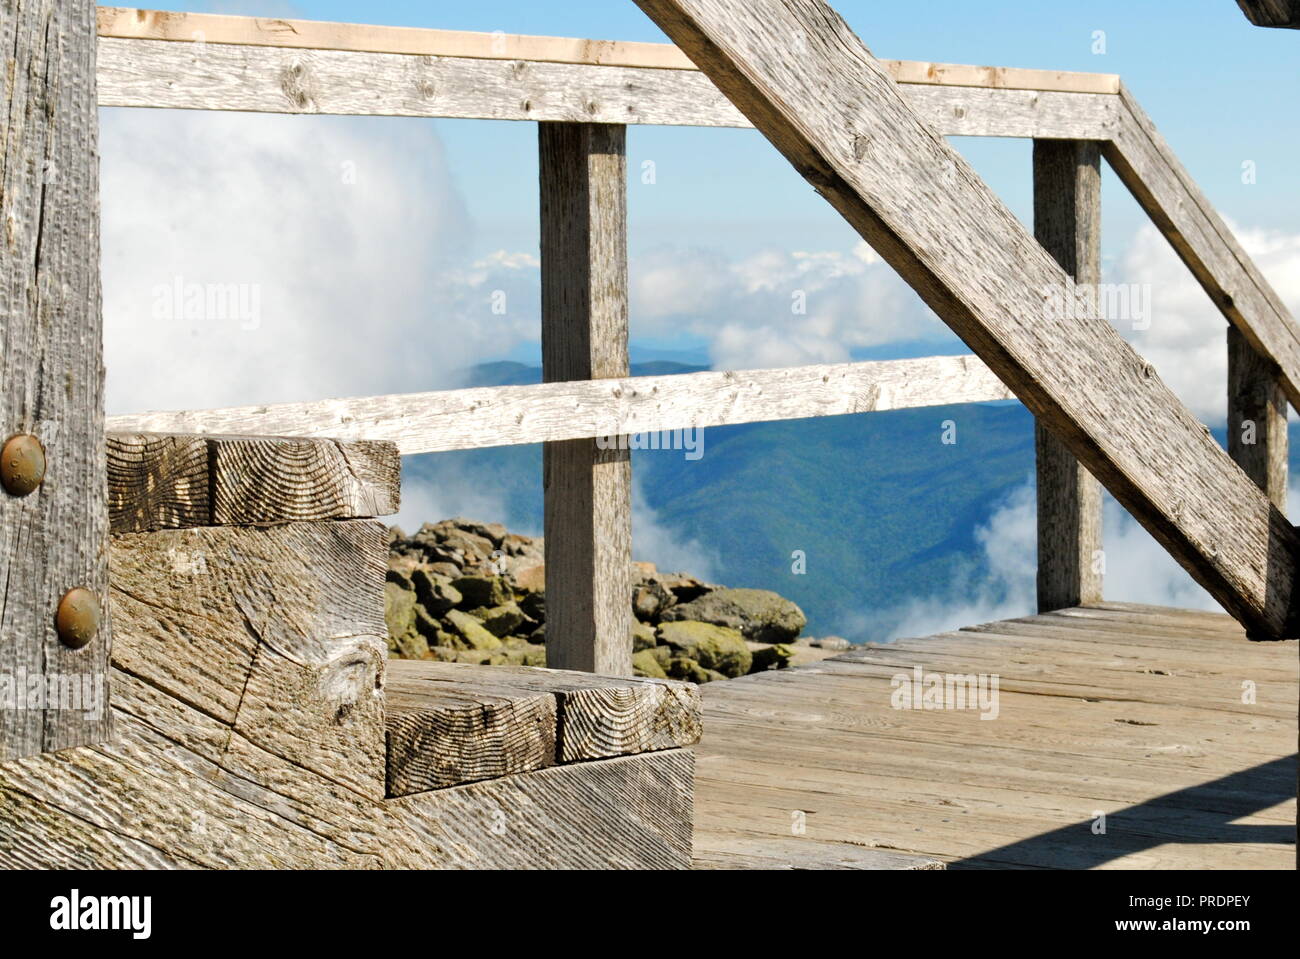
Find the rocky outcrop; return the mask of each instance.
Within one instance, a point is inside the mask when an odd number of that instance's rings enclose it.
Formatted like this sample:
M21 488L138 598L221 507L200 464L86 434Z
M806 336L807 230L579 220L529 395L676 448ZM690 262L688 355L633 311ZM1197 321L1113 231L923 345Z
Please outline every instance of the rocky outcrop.
M545 665L545 577L543 540L509 532L499 524L452 519L424 525L411 537L395 526L391 531L388 578L385 591L390 656L483 664ZM685 573L661 573L652 563L636 562L633 570L631 643L636 674L702 683L789 665L795 656L794 643L807 620L794 602L767 590L726 588L706 583ZM797 645L807 650L807 639Z

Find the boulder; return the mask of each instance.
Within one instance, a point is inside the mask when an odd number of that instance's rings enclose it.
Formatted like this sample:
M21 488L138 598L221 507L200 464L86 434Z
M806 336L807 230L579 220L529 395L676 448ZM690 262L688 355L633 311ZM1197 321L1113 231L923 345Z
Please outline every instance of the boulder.
M517 601L522 612L531 619L542 624L545 620L545 593L540 591L526 594Z
M750 672L757 672L769 669L780 669L787 668L794 655L794 648L785 644L773 644L775 645L761 647L752 651L752 661Z
M425 569L417 569L411 572L410 578L418 601L428 613L436 617L442 616L447 611L460 605L463 600L462 594L453 586L451 579L432 573Z
M413 591L414 587L408 571L401 568L390 565L385 575L386 583L391 583L400 587L405 590Z
M503 540L507 534L506 527L499 523L482 523L470 520L458 519L453 521L460 530L487 540L494 549L502 546Z
M747 639L764 643L780 643L794 640L806 623L806 617L796 604L769 590L722 588L670 608L663 615L663 621L698 621L737 630Z
M657 633L661 641L697 663L703 668L719 672L728 677L737 677L749 673L752 663L752 655L742 636L737 630L704 622L680 620L661 624Z
M654 657L661 667L666 668L670 661L674 657L674 652L671 647L664 645L658 645L647 651Z
M632 596L633 610L637 618L644 622L657 622L663 612L676 603L676 597L665 587L661 583L653 582L634 587Z
M477 618L489 632L498 637L505 637L516 631L517 628L525 623L526 617L514 602L509 602L494 607L471 610L470 614Z
M455 529L443 536L440 542L442 547L456 550L463 554L466 564L479 564L490 559L495 546L489 539L461 529Z
M506 659L507 664L512 665L539 667L546 667L546 652L544 646L525 642L509 643L502 653Z
M494 607L510 601L512 596L505 583L500 577L479 575L466 575L453 580L451 584L463 597L462 606L467 608Z
M527 562L529 563L516 565L511 572L514 583L521 590L529 592L539 593L545 590L545 565L541 562Z
M632 663L636 675L653 678L668 679L667 673L649 649L644 649L633 654Z
M444 616L444 621L451 632L462 640L471 650L488 651L499 649L502 645L501 640L486 629L476 618L465 612L458 610L451 610Z
M415 620L415 611L416 601L413 592L404 589L395 583L385 583L385 619L388 631L390 648L397 648L394 644L406 637L416 635Z
M656 631L653 627L645 623L634 621L632 628L633 649L634 653L651 649L655 647L657 643Z
M670 678L701 684L721 679L727 679L725 675L714 670L707 669L695 661L683 656L678 656L671 659L666 670L667 674Z
M822 649L836 651L841 651L851 649L853 644L843 637L835 636L829 636L810 640L809 645Z

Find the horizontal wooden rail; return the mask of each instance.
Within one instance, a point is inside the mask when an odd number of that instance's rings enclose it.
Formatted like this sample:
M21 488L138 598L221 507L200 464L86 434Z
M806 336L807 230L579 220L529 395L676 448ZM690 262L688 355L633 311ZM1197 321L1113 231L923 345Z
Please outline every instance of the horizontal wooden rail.
M111 38L317 50L520 61L692 71L698 68L673 44L600 40L476 32L163 11L99 6L97 27L100 38ZM1117 93L1120 77L1111 74L949 64L914 61L882 61L899 83L1083 93Z
M521 60L508 64L475 57L428 57L346 50L303 50L265 46L205 44L197 57L194 45L167 41L100 38L98 62L99 104L103 106L285 113L671 125L744 128L751 126L704 75L694 71ZM900 86L914 107L937 128L950 135L1094 139L1108 138L1116 98L1111 94L913 83Z
M404 455L725 425L1009 399L1015 397L981 361L968 355L731 372L710 372L495 387L195 411L157 412L107 417L107 429L120 432L171 432L319 437L392 441Z

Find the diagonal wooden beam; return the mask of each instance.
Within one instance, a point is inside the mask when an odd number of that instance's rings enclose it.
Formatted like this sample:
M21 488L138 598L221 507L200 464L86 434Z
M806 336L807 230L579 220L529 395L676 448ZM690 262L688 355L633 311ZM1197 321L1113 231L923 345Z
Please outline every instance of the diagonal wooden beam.
M1300 29L1300 0L1237 0L1239 7L1253 25L1264 27L1279 27Z
M818 0L767 0L746 4L720 0L637 0L638 4L841 214L1008 385L1025 404L1195 578L1258 638L1295 636L1291 615L1297 532L1109 323L1093 308L1071 309L1075 289L1063 271L957 153L905 103L891 77L835 12Z

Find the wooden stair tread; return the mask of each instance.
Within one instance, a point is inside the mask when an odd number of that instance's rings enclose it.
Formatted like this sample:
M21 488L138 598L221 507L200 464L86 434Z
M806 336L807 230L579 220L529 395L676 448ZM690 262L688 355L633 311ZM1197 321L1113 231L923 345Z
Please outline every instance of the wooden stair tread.
M397 512L400 497L400 458L395 444L382 441L191 434L107 433L107 466L110 530L114 533L214 526L265 525L292 522L376 517Z
M415 660L389 660L386 681L387 780L389 796L399 796L566 763L649 752L694 745L701 735L701 703L698 687L688 683L652 679L608 677L578 672L526 667L488 666Z

